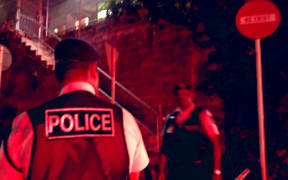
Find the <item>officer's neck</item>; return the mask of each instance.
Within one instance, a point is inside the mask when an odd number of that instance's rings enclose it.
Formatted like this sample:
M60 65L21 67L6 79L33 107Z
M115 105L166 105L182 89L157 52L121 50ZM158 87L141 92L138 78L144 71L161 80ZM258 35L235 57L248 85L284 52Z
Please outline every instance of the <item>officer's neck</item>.
M195 109L196 106L194 102L193 102L189 103L190 104L180 106L180 108L183 112L184 111L188 109Z

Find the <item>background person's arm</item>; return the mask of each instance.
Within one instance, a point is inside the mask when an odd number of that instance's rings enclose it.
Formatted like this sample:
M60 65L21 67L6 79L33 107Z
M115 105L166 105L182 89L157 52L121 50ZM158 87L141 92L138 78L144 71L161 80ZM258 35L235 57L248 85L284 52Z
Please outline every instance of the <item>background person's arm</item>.
M166 165L167 161L167 157L163 154L161 154L160 158L159 167L159 171L158 180L165 180L166 178L166 170L167 166Z
M202 125L206 134L210 140L213 144L213 151L214 163L213 180L221 180L222 178L221 173L222 175L221 168L221 155L222 155L221 151L220 134L217 126L212 116L212 114L211 112L207 110L202 110L204 111L201 111L199 116L201 125Z

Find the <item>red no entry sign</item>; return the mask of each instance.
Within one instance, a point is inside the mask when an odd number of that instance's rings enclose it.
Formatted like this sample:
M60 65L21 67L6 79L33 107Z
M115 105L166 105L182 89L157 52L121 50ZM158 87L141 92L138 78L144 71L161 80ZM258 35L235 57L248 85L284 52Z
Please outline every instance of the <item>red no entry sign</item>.
M280 12L278 8L273 2L266 0L255 0L253 1L249 1L242 6L239 10L236 17L236 25L240 33L244 36L251 39L259 39L264 38L270 35L276 30L280 23L281 17Z
M279 10L275 4L268 0L251 0L244 4L239 10L236 17L236 25L241 34L248 38L255 40L256 58L257 85L257 95L258 113L259 135L259 144L260 156L261 172L262 180L267 180L266 156L265 141L264 109L263 94L262 75L261 52L260 40L268 36L274 32L278 27L281 19Z

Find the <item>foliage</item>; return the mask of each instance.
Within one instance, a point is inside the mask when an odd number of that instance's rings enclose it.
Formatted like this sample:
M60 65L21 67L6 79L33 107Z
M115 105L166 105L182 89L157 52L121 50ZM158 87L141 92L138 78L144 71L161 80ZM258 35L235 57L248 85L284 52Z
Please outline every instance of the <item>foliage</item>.
M143 6L142 0L106 0L99 5L98 9L101 10L105 9L109 10L110 13L108 15L115 17L120 17L124 9L129 12L135 12L138 8Z

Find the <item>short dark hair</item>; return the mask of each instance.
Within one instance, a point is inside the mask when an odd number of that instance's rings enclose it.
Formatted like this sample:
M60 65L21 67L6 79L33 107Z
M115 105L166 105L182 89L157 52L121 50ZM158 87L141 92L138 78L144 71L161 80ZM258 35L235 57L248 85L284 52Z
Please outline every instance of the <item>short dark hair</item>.
M66 39L61 41L56 45L54 53L56 63L55 70L56 76L59 82L63 82L64 77L68 70L75 69L87 69L90 64L93 63L97 62L100 58L99 54L92 44L89 43L84 40L75 38L68 38Z
M54 53L55 59L57 62L62 61L64 61L72 59L76 59L80 61L96 61L100 59L100 56L96 49L93 45L86 41L81 39L73 38L68 38L61 41L56 45Z
M65 74L70 70L76 69L80 70L78 69L84 70L88 70L90 64L95 63L97 62L90 62L92 61L84 62L86 61L82 62L74 59L70 59L70 60L58 62L56 67L55 69L55 73L58 80L61 84L63 82ZM96 69L95 70L96 72Z
M191 86L189 84L185 83L180 83L176 85L173 89L173 91L174 95L178 95L178 91L182 89L184 89L191 90Z

